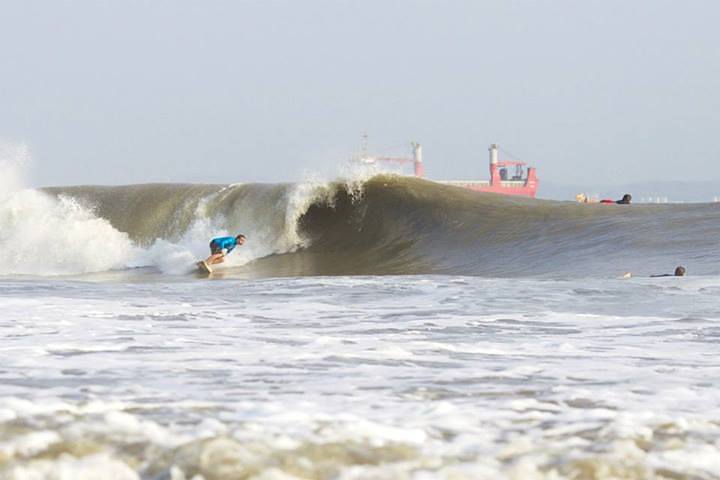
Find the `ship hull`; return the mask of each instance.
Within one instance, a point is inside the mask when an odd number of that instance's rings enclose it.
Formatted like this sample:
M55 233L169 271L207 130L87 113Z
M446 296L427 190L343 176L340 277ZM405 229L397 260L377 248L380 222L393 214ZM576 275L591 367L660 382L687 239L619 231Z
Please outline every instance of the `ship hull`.
M442 183L481 192L495 193L504 195L521 196L532 198L536 198L537 188L537 182L532 183L526 182L502 182L498 185L492 185L488 182L476 181L447 181Z

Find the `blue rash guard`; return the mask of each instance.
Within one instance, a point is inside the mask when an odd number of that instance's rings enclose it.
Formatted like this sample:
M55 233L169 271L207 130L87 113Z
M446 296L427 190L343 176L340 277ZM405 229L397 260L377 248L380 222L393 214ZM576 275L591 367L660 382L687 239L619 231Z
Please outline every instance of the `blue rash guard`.
M237 241L235 237L227 236L229 237L222 237L214 238L210 243L210 247L213 254L222 252L226 254L229 254L237 245ZM222 250L226 250L225 252Z

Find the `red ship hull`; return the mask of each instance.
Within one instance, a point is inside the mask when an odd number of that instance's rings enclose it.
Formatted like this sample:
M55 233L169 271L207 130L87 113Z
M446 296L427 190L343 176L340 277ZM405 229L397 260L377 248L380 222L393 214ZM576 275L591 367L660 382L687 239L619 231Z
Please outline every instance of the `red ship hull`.
M535 167L527 167L525 176L516 176L509 180L505 178L508 167L524 167L525 163L508 161L502 162L490 162L490 181L446 181L441 183L448 184L481 192L496 193L506 195L523 196L532 198L536 198L537 190L539 182L537 176Z

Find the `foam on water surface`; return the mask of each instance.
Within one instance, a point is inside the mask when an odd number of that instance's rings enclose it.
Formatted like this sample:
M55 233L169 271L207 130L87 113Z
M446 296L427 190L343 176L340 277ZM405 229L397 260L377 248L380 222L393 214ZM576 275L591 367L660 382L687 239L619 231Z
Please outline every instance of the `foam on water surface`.
M128 284L30 280L0 282L2 343L0 350L0 475L4 478L176 478L505 479L720 478L720 391L713 379L718 378L717 277L694 278L680 284L674 279L595 280L590 282L432 277L343 277Z

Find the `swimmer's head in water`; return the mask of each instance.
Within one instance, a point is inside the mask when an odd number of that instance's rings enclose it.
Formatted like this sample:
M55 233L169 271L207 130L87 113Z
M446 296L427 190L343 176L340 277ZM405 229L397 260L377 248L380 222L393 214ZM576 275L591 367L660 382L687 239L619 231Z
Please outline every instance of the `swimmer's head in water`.
M677 266L674 272L675 277L676 276L684 276L686 275L686 271L685 267L681 266Z

